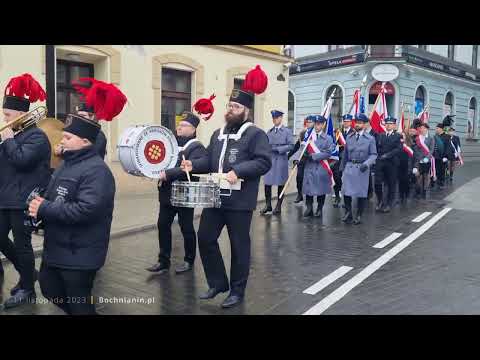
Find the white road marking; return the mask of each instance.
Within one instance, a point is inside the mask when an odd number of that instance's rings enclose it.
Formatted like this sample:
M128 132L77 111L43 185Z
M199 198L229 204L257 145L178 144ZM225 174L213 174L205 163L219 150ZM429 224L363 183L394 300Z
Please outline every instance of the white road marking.
M374 246L372 247L381 249L388 245L392 242L394 241L402 235L402 233L397 233L395 232L393 233L383 240L374 245Z
M306 294L314 295L316 294L329 285L353 269L352 267L346 266L342 266L323 278L319 281L305 290L302 292Z
M428 230L437 222L451 210L451 208L444 208L427 222L421 226L414 232L366 267L361 271L323 299L318 303L304 313L303 315L320 315L330 307L342 298L376 271Z
M433 213L430 212L425 212L423 213L411 221L417 223L422 221Z

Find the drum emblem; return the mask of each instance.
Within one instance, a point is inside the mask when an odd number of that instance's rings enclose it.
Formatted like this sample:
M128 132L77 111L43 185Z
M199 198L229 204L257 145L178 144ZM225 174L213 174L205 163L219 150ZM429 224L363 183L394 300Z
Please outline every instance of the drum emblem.
M144 152L145 157L149 163L154 164L158 164L162 162L165 158L166 151L163 142L156 140L152 140L147 143L145 147Z

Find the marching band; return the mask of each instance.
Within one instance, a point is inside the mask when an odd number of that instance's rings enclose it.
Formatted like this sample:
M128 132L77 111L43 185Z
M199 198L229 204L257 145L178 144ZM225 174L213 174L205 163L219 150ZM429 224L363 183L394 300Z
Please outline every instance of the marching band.
M264 178L265 206L259 213L281 216L283 195L296 170L297 195L294 204L305 202L304 218L316 217L322 222L326 196L334 193L333 207L346 209L340 220L347 224L360 224L371 193L375 192L377 212L389 213L396 204L397 187L399 202L404 205L412 192L419 199L424 199L435 185L442 190L446 180L452 183L455 166L463 163L459 138L455 135L452 117L448 116L436 127L434 136L429 135L429 124L416 118L406 129L393 117L383 118L384 131L378 132L369 124L370 118L364 113L346 114L342 117L342 126L332 135L328 126L330 119L325 113L307 115L296 144L291 129L283 125L283 112L277 109L271 111L273 127L266 132L254 125L252 109L255 94L262 94L267 88L266 73L258 66L248 74L242 89L234 89L230 95L223 126L214 132L206 148L196 137L198 125L213 115L213 95L208 99L200 99L192 110L183 113L177 127L175 136L162 126L155 129L171 140L170 145L158 138L145 140L139 155L120 158L126 172L136 176L145 176L157 179L160 207L158 218L159 253L157 262L145 270L155 273L168 273L171 261L173 220L177 214L184 241L184 262L176 268L176 274L192 270L195 260L197 243L208 287L199 299L207 300L229 291L221 306L229 309L244 301L250 268L251 243L250 229L259 191L260 179ZM4 306L6 310L36 300L34 283L38 278L43 295L67 314L96 314L92 291L97 272L104 266L108 250L115 197L115 179L105 161L107 140L98 121L112 121L122 110L128 99L116 86L91 78L79 79L84 82L75 86L83 101L76 113L67 115L60 142L55 144L53 153L63 161L52 173L50 137L34 122L22 128L23 120L32 117L29 104L46 99L45 91L28 73L10 80L5 90L3 106L5 126L0 126L0 156L3 166L0 176L0 251L10 260L20 277ZM39 275L35 269L31 236L37 225L44 230L44 247ZM230 278L227 275L218 240L223 228L227 228L231 249ZM197 234L193 224L195 207L203 207ZM137 169L140 157L148 166L150 176ZM278 196L276 207L272 208L272 186L277 186ZM294 168L289 175L289 161L293 158ZM73 297L83 300L72 303L65 300ZM123 149L134 151L131 143ZM357 198L355 212L352 199ZM8 236L13 231L13 242Z

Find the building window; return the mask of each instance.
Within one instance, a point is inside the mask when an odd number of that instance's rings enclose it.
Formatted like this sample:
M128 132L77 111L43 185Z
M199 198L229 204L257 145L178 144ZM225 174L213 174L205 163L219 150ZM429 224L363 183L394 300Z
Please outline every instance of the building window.
M476 113L477 103L476 98L471 98L469 104L467 133L467 137L471 138L475 138L476 134L476 125L477 111Z
M163 67L162 70L162 104L161 125L173 131L174 131L179 120L179 116L185 111L191 111L192 104L191 103L191 72L167 68Z
M375 57L380 57L388 58L395 57L395 45L370 45L370 56Z
M241 89L242 85L243 85L244 79L238 78L234 78L234 89ZM249 115L251 121L252 119L252 122L256 122L254 121L255 107L255 96L254 94L254 99Z
M94 64L76 62L58 59L57 61L56 80L56 85L57 89L56 94L56 110L58 119L65 120L67 114L76 112L76 107L81 103L80 96L73 87L73 84L78 82L78 79L84 77L94 77Z
M342 45L328 45L328 51L334 51L340 49L344 48L343 47Z
M288 126L295 134L295 101L294 94L290 91L288 91Z
M448 45L448 58L452 60L456 59L455 58L455 45Z
M418 48L422 50L427 51L427 45L418 45Z
M449 91L446 95L445 97L444 106L444 116L449 115L453 115L454 113L454 97L452 93L452 92Z
M337 85L332 85L327 89L325 101L327 101L335 89L334 101L332 105L331 114L332 119L333 123L336 128L340 127L342 117L343 105L343 92L341 87Z
M476 68L477 68L478 60L478 45L473 45L472 54L472 66Z
M415 102L414 106L415 116L419 116L417 115L425 108L426 104L426 91L424 87L423 86L419 86L416 91L415 96Z

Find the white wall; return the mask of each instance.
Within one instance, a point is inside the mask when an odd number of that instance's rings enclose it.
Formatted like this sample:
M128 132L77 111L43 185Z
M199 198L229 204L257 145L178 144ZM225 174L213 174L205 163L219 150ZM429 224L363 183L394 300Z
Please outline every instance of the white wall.
M448 57L448 45L430 45L430 47L429 51L436 54L446 57Z
M313 55L327 52L328 50L328 45L292 45L294 53L293 54L296 58Z
M469 65L471 66L472 64L473 46L471 45L456 45L455 48L455 60Z

